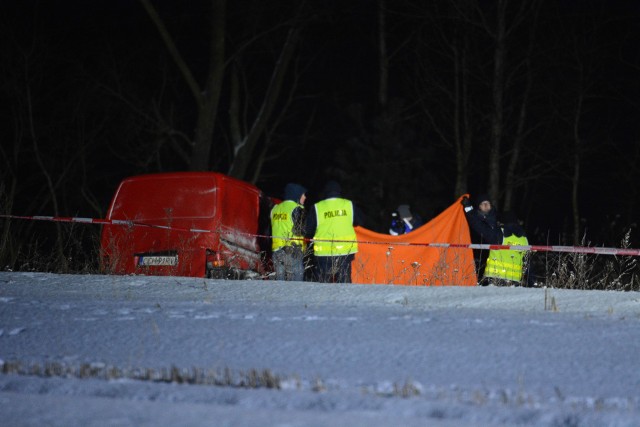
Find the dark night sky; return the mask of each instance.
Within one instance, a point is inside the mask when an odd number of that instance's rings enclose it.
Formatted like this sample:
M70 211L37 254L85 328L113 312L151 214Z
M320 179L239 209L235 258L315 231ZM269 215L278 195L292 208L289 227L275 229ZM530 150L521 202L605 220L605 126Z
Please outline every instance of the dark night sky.
M300 83L294 107L276 135L280 142L258 180L258 186L277 196L286 181L298 181L316 192L340 159L354 169L359 180L346 180L346 193L377 218L409 198L427 220L454 200L454 157L435 142L437 136L426 118L421 118L414 83L421 72L415 67L417 46L406 42L430 23L415 19L416 2L387 0L393 11L388 17L390 61L390 97L400 103L405 124L395 130L398 148L380 148L372 158L361 151L375 140L377 66L375 1L323 1L310 1L315 13L305 29L298 52ZM639 175L638 167L640 54L638 47L640 4L635 1L544 1L540 15L545 23L535 57L558 61L536 69L535 103L531 109L531 132L523 162L539 175L520 190L516 206L530 233L555 243L570 224L570 126L558 115L571 103L562 90L578 81L569 75L571 55L556 51L567 47L563 26L574 26L583 16L589 29L598 28L598 35L577 32L577 43L585 47L584 65L591 63L590 97L585 104L582 134L586 147L579 198L592 241L618 245L609 240L610 217L620 214L619 226L626 227L635 222L640 199L635 188ZM157 163L136 164L128 155L144 150L123 136L141 122L126 108L159 104L165 116L170 111L173 124L188 136L193 131L194 104L140 2L132 0L52 1L2 0L3 17L0 21L5 43L24 50L34 45L43 58L32 63L43 71L42 107L61 123L67 117L69 134L77 131L76 120L81 110L91 116L91 129L98 129L99 116L107 118L100 133L106 139L122 141L105 149L97 144L82 148L101 160L87 166L94 175L86 184L104 210L116 183L128 174L183 169L168 152L159 152ZM196 75L202 79L207 66L207 1L153 1ZM244 0L229 2L229 49L241 42L240 31L260 17L272 23L289 12L295 1L274 3ZM478 103L478 136L470 167L469 192L476 193L487 190L486 144L489 124L482 111L490 105ZM245 53L253 58L245 73L259 91L273 56L268 43L256 43ZM20 97L3 90L2 131L5 142L15 135L13 120ZM24 191L43 185L38 165L21 168L31 174L18 180ZM85 200L72 198L61 187L69 214L91 211ZM18 57L5 54L2 58L4 71L20 69ZM384 186L386 206L373 206L371 193ZM353 117L354 105L362 108L365 124L361 127ZM23 201L17 206L39 214L50 214ZM137 131L138 142L153 138L153 130ZM74 86L87 88L70 99L64 97ZM116 87L130 97L126 103L113 94ZM64 132L59 130L55 142L66 146ZM305 131L311 135L305 148L299 144ZM35 160L26 153L20 161L28 164ZM45 107L63 98L65 105ZM71 178L64 189L79 185ZM449 1L433 2L444 9ZM51 165L52 175L62 168ZM454 112L440 111L445 118ZM437 45L425 47L436 52ZM373 169L370 174L357 171ZM386 182L378 186L376 178Z

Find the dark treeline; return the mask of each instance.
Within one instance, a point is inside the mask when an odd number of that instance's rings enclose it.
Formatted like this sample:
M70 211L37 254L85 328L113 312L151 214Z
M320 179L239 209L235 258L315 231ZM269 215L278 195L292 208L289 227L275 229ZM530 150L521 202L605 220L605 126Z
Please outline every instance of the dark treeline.
M418 0L192 1L130 0L45 2L33 0L3 0L0 21L1 104L0 109L0 214L104 217L111 195L122 178L135 174L184 170L216 170L250 181L277 197L286 182L297 181L309 188L311 203L327 178L337 179L367 214L368 228L385 232L390 211L406 202L427 221L465 193L490 193L500 210L515 210L524 222L532 243L618 245L627 230L634 227L638 207L639 113L640 52L638 46L640 7L635 1L467 0L422 1ZM2 266L15 266L16 260L48 235L62 254L67 230L59 225L2 220Z

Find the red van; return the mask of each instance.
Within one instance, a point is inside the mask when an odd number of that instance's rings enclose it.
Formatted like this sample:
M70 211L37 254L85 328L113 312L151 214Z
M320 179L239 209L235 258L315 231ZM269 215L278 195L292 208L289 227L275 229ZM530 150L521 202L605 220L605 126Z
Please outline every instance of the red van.
M103 227L101 239L101 265L104 272L118 274L168 275L217 278L259 278L267 273L267 265L270 254L269 215L273 201L252 184L213 172L182 172L143 175L126 178L122 181L114 195L107 214L107 219L116 222Z

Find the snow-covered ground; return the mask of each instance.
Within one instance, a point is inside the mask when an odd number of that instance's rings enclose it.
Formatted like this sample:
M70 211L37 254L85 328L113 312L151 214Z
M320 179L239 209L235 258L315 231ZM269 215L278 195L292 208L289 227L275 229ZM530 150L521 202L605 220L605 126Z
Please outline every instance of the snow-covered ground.
M172 277L135 277L2 272L0 282L0 424L8 426L330 426L640 426L640 293L505 288L437 288L260 281L221 281Z

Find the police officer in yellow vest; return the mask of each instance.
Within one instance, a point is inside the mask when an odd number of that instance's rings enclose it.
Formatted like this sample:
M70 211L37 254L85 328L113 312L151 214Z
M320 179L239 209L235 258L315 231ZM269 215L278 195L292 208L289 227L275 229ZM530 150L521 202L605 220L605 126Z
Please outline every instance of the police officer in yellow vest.
M306 236L313 237L314 258L316 266L316 281L330 283L351 283L351 264L358 250L358 246L354 226L362 224L362 215L350 200L341 197L341 187L336 181L328 181L325 186L323 192L325 198L314 205L314 209L307 216Z
M303 186L293 183L288 183L284 190L284 200L272 208L271 213L272 243L272 258L276 275L276 280L285 280L300 281L304 280L304 254L305 246L303 238L305 221L304 206L307 191Z
M505 212L500 219L499 227L492 227L482 220L474 210L468 199L464 198L462 202L467 220L471 228L480 235L486 244L497 244L513 246L528 246L528 241L523 227L519 224L516 216L511 212ZM525 252L518 250L501 250L490 250L484 272L484 276L479 284L485 286L491 284L501 286L514 286L527 285L527 280L523 280L524 261L523 260Z

